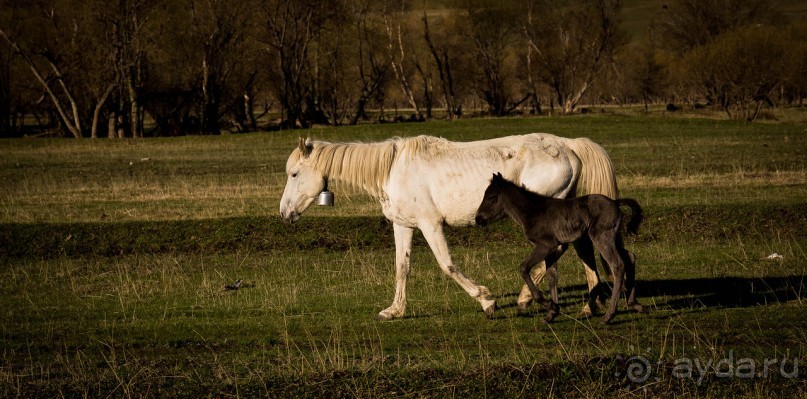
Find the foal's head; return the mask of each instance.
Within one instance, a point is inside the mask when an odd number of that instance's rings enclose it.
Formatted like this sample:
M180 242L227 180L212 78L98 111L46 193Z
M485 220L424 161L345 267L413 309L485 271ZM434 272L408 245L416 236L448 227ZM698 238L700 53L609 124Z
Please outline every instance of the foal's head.
M497 220L505 216L504 208L500 199L500 195L503 187L509 183L502 177L501 173L496 173L493 176L489 185L485 191L482 202L477 210L475 220L478 226L486 226L489 222Z

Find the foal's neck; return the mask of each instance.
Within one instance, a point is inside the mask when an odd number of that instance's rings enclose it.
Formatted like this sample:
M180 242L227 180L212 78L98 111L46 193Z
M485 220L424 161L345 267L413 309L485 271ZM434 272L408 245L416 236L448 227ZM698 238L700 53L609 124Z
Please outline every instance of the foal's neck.
M548 198L528 191L526 189L513 185L505 187L507 193L504 197L503 205L505 213L513 219L520 225L525 226L531 210L535 208L535 205L541 204Z

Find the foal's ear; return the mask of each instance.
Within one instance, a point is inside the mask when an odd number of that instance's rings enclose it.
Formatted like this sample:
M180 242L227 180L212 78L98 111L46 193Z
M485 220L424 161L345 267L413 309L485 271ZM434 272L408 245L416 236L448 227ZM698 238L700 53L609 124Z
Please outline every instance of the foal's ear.
M499 172L495 173L494 173L492 177L491 182L500 182L504 180L504 179L501 173Z
M313 144L310 138L311 137L304 139L301 136L299 139L299 148L303 157L306 157L310 155L313 149Z

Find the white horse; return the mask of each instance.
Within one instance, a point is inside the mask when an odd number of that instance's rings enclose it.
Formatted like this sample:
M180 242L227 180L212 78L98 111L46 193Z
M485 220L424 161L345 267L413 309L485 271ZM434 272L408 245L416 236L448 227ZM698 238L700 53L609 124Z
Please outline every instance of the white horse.
M340 181L364 190L380 202L384 215L393 223L396 251L396 286L393 303L376 317L383 320L403 317L406 305L406 281L410 268L410 252L414 228L421 230L441 269L482 305L483 312L490 318L497 307L488 289L465 276L453 263L443 232L443 225L462 226L475 224L475 214L492 174L501 173L503 177L542 195L560 198L574 196L578 190L586 194L601 194L617 199L617 187L612 164L604 149L589 139L568 139L540 133L471 142L452 142L445 139L427 136L394 139L376 143L332 143L299 139L299 147L293 150L286 164L287 182L280 203L280 215L293 224L311 204L329 181ZM599 283L592 244L584 241L575 243L575 248L584 264L590 292ZM533 298L525 284L518 299L519 309L526 309ZM536 267L532 278L538 282L543 279L546 267ZM591 314L587 304L582 313Z

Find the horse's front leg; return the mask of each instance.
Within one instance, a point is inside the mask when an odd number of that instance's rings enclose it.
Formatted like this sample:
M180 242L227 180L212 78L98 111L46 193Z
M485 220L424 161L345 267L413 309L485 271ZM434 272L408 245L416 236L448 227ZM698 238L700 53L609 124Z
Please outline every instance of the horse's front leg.
M388 320L403 317L406 305L406 282L410 269L410 258L413 233L413 229L393 223L396 251L395 296L391 306L380 312L376 317L379 320Z
M427 242L432 250L439 265L443 272L452 278L472 297L478 300L481 305L483 310L488 318L492 317L496 309L496 302L491 297L490 291L487 287L477 284L462 273L458 269L453 263L449 252L441 223L434 223L428 222L419 226Z

